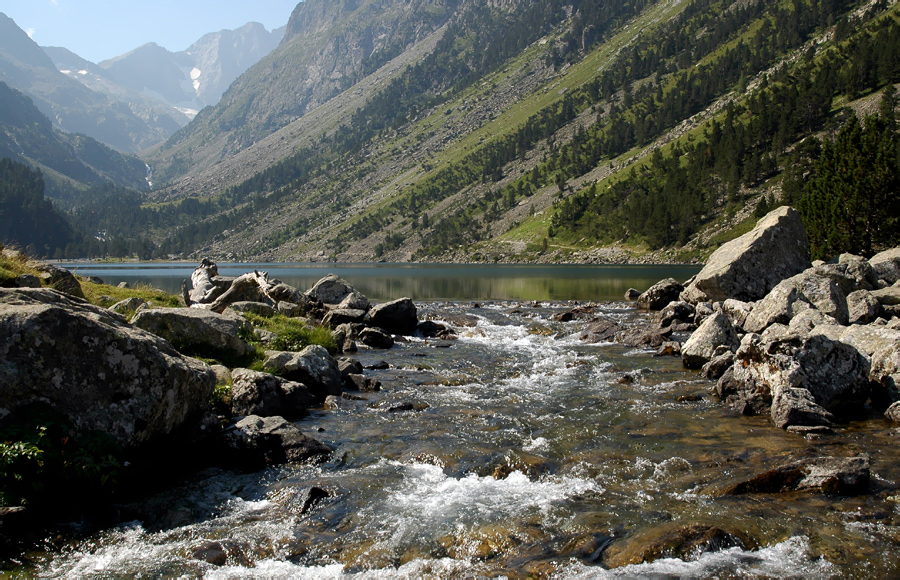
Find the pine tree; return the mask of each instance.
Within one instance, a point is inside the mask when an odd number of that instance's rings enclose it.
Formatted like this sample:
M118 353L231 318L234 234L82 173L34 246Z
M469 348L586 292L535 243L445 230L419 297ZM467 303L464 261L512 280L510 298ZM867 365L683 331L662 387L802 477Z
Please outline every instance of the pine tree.
M895 244L900 240L900 205L898 159L900 145L895 120L880 115L868 117L863 126L854 114L843 127L833 141L827 140L823 143L821 154L814 168L814 177L809 180L798 206L804 217L814 258L828 259L844 251L869 257L880 247ZM882 109L887 110L890 97L887 91Z

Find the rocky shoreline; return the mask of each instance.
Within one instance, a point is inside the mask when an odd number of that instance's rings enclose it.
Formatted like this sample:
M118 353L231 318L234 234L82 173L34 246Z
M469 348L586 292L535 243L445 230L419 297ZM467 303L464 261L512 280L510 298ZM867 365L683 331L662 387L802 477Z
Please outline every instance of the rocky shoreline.
M185 300L194 308L159 308L134 299L104 309L77 297L82 282L58 269L55 281L21 278L17 288L0 288L0 433L10 433L40 415L66 427L52 434L79 450L90 450L87 440L102 433L118 492L97 488L86 502L88 481L45 504L35 503L0 511L0 533L14 544L28 532L52 523L81 501L82 513L112 499L119 505L198 467L211 465L250 472L272 464L321 461L333 451L293 424L313 409L340 409L356 403L357 393L380 390L381 385L351 355L358 347L386 349L412 335L448 345L456 338L453 328L469 326L472 320L420 321L417 307L409 298L375 305L337 276L328 276L303 293L255 271L251 285L217 275L214 264L204 261ZM593 343L613 342L681 357L682 364L710 381L710 393L740 414L769 416L774 425L810 439L837 436L844 421L883 415L889 420L900 420L900 352L900 250L886 251L868 260L847 254L830 263L811 264L802 225L792 208L780 208L762 219L754 230L716 251L703 271L683 285L674 280L662 281L643 293L633 292L638 308L654 313L650 325L630 326L599 315L590 304L558 314L560 321L585 320L580 339ZM731 481L714 490L717 496L791 491L846 495L867 493L871 476L867 455L800 457L741 481ZM739 530L685 527L667 530L666 542L676 542L685 553L741 545ZM257 323L279 317L328 331L330 345L286 346L285 338ZM615 546L603 559L609 567L676 554L640 537ZM199 558L213 563L223 551L211 545ZM65 292L49 288L50 283L67 286ZM220 313L207 308L227 303Z
M680 354L685 368L700 369L702 376L717 381L714 392L726 405L746 415L770 415L775 426L802 433L826 432L834 423L868 415L874 409L892 421L900 419L900 283L900 248L884 251L868 259L844 253L831 263L810 263L807 238L797 212L784 206L761 219L754 230L718 249L700 273L683 286L673 279L660 282L638 297L638 306L659 312L654 326L639 335L625 338L635 344L666 347L671 354Z
M44 286L31 274L15 279L15 288L0 288L0 441L19 436L30 442L36 429L64 442L65 450L51 444L52 454L92 453L87 441L101 436L106 445L95 483L116 480L107 490L61 489L49 482L2 480L31 503L0 512L0 534L11 540L68 517L79 517L111 500L120 501L160 487L195 468L210 465L242 470L256 470L271 464L320 460L332 451L291 424L312 409L330 405L349 392L380 389L380 383L364 376L361 364L341 354L356 351L358 342L373 348L390 348L398 337L415 334L446 339L455 338L447 325L418 321L416 306L408 298L375 305L335 276L327 276L305 293L275 281L241 287L238 279L216 276L215 265L206 261L196 270L208 273L205 301L229 298L221 314L196 303L194 308L155 307L134 297L105 308L85 302L81 285L101 281L79 280L61 268L45 266L55 277ZM277 350L285 338L250 323L244 313L264 319L285 318L301 329L324 328L331 351L318 344L291 343L292 350ZM40 462L24 456L3 466L26 481ZM15 251L3 250L6 257L24 261ZM54 489L31 493L34 486ZM91 467L101 459L90 456Z

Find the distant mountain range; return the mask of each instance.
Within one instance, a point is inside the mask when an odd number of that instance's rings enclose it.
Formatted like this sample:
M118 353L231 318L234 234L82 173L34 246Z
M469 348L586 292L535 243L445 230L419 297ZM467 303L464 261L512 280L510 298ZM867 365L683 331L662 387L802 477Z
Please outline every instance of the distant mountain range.
M173 53L153 43L149 43L119 57L101 62L98 66L120 85L146 95L157 98L168 104L183 110L192 118L202 108L216 104L229 86L245 71L274 49L284 36L285 26L269 32L260 23L249 23L237 30L225 30L205 35L184 51Z
M148 44L122 56L99 64L91 63L64 48L54 47L41 48L11 19L0 12L0 80L31 97L38 109L50 119L56 127L70 133L82 133L121 151L135 153L157 145L189 122L199 109L216 103L224 91L240 74L277 46L284 31L283 27L270 33L261 24L251 23L233 31L225 30L205 35L186 51L173 53L153 44Z

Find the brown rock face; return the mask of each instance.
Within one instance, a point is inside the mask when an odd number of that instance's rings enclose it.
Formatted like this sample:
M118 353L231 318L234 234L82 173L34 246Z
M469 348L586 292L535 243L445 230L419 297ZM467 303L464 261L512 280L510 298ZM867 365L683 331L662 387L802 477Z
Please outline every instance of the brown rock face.
M737 535L712 525L701 523L694 523L686 525L666 525L639 533L619 543L615 543L607 549L603 562L611 568L653 561L662 558L680 558L699 553L716 551L733 547L745 547L746 542Z
M865 492L868 487L870 476L870 461L868 455L848 458L823 457L792 462L733 485L724 490L726 494L765 493L777 493L795 491L817 492L839 495L856 495Z

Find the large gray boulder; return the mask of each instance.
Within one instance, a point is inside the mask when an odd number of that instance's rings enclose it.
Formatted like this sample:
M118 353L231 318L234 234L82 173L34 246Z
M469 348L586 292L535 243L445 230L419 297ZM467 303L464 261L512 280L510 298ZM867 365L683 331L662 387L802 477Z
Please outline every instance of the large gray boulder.
M658 282L652 286L638 297L637 302L638 307L647 310L652 310L657 311L662 310L672 302L677 301L684 288L681 284L674 279L670 278Z
M874 296L868 290L857 290L847 295L848 315L848 322L851 324L869 324L875 321L879 316L882 311L882 306Z
M187 354L227 360L247 356L253 352L253 348L242 339L239 335L252 333L252 326L240 315L227 313L220 314L201 308L163 308L143 310L132 319L132 324L167 340L179 351Z
M812 304L790 278L777 285L761 300L755 303L752 310L745 319L743 327L746 332L753 333L760 333L773 324L788 324L794 316L805 310L813 308Z
M266 417L251 415L242 419L225 431L222 438L227 459L236 464L247 469L256 469L264 465L319 460L331 452L330 448L317 440L305 435L296 427L280 416Z
M119 315L52 290L0 290L0 417L34 401L42 401L69 418L78 430L98 430L113 436L126 448L169 441L194 424L208 408L216 379L214 372L203 362L180 355L166 340L130 325Z
M44 286L80 298L85 298L82 287L77 279L69 270L44 262L33 260L28 260L27 265L35 269L39 272L38 276Z
M368 301L363 302L364 297L358 292L348 283L336 275L330 274L317 282L306 294L310 298L318 301L327 306L337 306L349 298L347 305L341 306L344 308L349 308L366 310L368 306ZM357 307L363 305L362 309Z
M740 344L737 334L728 317L722 311L718 311L706 319L684 344L681 349L683 365L687 368L698 369L702 367L716 356L718 350L723 347L729 351L735 351Z
M869 261L877 277L885 282L889 285L895 284L900 278L900 247L896 247L879 253L872 257Z
M239 314L248 313L266 318L270 318L274 316L276 312L276 309L270 305L262 302L242 301L237 301L230 304L227 308Z
M341 373L336 359L324 348L318 345L310 345L298 353L274 351L268 352L269 356L263 365L264 371L306 385L310 393L316 401L321 402L329 395L339 395L343 392Z
M367 297L354 290L354 291L347 295L337 306L337 308L344 309L348 309L368 311L371 306L370 302Z
M821 425L830 423L832 414L839 417L852 417L862 412L871 392L869 381L870 363L857 349L850 345L821 334L805 335L787 333L768 340L754 333L745 336L736 354L732 374L736 392L732 394L737 402L772 400L770 412L776 425L783 428L795 425ZM760 407L752 407L755 412L761 412Z
M414 335L418 324L417 309L411 298L402 298L396 300L376 305L371 308L365 318L365 323L382 329L392 334L407 335Z
M860 290L872 290L879 287L878 276L868 261L859 256L844 253L840 255L837 261L818 265L814 268L817 274L831 278L839 285L845 294Z
M393 347L395 342L391 335L376 328L364 328L359 335L359 341L368 347L380 349L389 349Z
M755 304L745 321L744 328L747 332L760 333L773 323L789 324L793 318L805 310L813 308L832 318L839 324L846 325L849 321L847 298L839 284L829 277L820 275L813 268L779 282L762 300Z
M281 416L291 420L301 419L313 403L313 398L305 385L266 373L245 369L233 369L232 374L232 414L237 415Z
M752 302L763 298L781 281L811 267L808 240L799 212L789 207L782 206L760 219L753 230L725 244L713 253L704 267L682 294L682 300L694 303L705 301L723 301L729 298Z
M838 340L856 349L869 363L869 380L873 390L871 394L874 405L884 408L900 399L900 330L872 325L855 325L847 327L821 327L814 330L812 334L823 334L834 340Z
M362 323L366 315L366 311L359 309L352 309L336 308L329 311L325 316L322 324L328 328L335 329L344 324Z
M871 294L883 307L900 305L900 286L896 285L872 291Z

